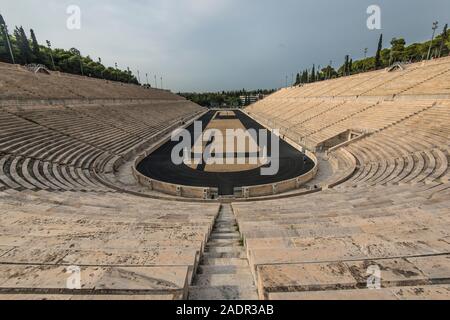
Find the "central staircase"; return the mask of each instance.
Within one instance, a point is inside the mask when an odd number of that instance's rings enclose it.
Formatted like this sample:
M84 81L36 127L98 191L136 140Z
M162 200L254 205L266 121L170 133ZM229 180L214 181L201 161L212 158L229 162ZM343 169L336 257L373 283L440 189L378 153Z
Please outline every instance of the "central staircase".
M210 238L206 246L204 254L202 258L192 285L189 290L189 300L258 300L257 292L238 228L236 220L232 211L231 205L227 204L222 204L219 215L216 221Z

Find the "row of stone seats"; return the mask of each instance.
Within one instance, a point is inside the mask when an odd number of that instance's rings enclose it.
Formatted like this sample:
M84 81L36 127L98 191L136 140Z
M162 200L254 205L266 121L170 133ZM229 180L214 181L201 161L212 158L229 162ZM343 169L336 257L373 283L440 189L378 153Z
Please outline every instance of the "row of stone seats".
M20 298L27 293L27 299L99 299L107 295L108 299L121 298L136 295L143 299L187 299L187 291L219 210L219 204L174 203L142 198L136 201L136 197L118 193L108 194L72 192L58 193L7 190L0 192L0 281L1 298ZM71 266L79 266L81 273L81 290L72 290L67 287Z
M0 121L2 125L0 132L0 146L2 151L17 154L23 154L31 157L40 158L53 157L48 160L60 163L68 163L58 157L58 152L52 146L67 146L68 148L64 154L71 156L75 162L70 164L75 166L82 165L78 162L85 158L73 158L84 149L87 153L98 156L98 151L122 155L139 144L169 127L179 123L202 110L197 106L193 105L188 101L174 103L153 105L142 104L129 111L126 105L111 107L109 105L74 106L9 107L4 107L5 112L0 112ZM161 116L163 110L167 111L165 116ZM84 167L90 163L85 161Z
M322 128L310 134L309 139L318 144L339 134L349 129L362 132L372 132L380 130L398 123L406 119L422 112L433 106L434 101L416 101L412 102L398 101L392 102L388 101L375 104L371 103L367 104L356 102L362 109L349 115L338 109L335 111L339 114L334 123L331 116L328 123L322 120ZM345 103L341 108L345 108Z
M233 209L241 231L260 297L264 299L315 298L323 296L330 299L358 297L362 298L379 297L393 299L392 291L426 286L428 290L418 290L413 296L407 295L403 298L450 298L450 245L446 240L450 235L450 213L448 209L450 202L450 184L432 183L426 184L336 190L332 189L302 197L293 198L288 201L275 200L263 202L233 203ZM381 271L381 285L383 290L368 294L366 288L371 266Z
M97 99L142 99L165 100L182 100L184 99L163 90L151 89L145 89L140 86L79 76L53 72L49 75L39 73L35 74L27 70L23 67L10 65L5 63L0 63L0 98L5 99L78 99L82 98Z
M4 99L74 99L87 98L89 95L93 97L101 97L105 96L100 94L101 90L98 85L94 85L93 88L86 87L86 85L81 82L76 84L72 84L71 81L64 81L61 76L55 76L38 74L34 74L27 70L20 67L18 67L14 70L4 70L0 63L0 81L3 85L0 97Z
M76 137L72 137L27 120L10 113L0 111L0 152L37 159L39 159L59 164L65 164L86 169L91 167L96 158L106 151L95 147L82 141Z
M398 72L394 72L391 74L402 74L398 77L394 77L388 81L385 81L382 85L375 87L363 95L370 96L397 95L402 93L421 84L426 83L430 85L435 85L437 77L450 73L449 59L445 59L445 63L417 66L418 65L407 67L406 71ZM409 92L415 92L413 90Z
M100 192L113 191L106 187L97 179L92 170L65 165L61 165L45 161L29 158L4 154L0 154L0 184L6 188L18 190L25 190L72 191L84 191L82 192L95 191Z
M423 94L432 95L435 99L446 94L445 81L450 75L450 58L447 57L433 61L408 65L405 70L390 72L384 70L365 73L347 77L314 83L295 88L283 89L247 108L248 113L259 114L262 118L275 120L286 121L288 127L311 120L315 127L319 126L316 120L328 116L333 117L339 117L342 110L340 102L351 103L356 97L365 97L374 104L382 101L387 96L408 96L421 93L422 87L431 89ZM343 88L342 95L332 89ZM363 104L366 100L362 99L355 103ZM332 99L334 97L339 99Z
M406 65L405 70L401 70L390 72L383 70L359 74L330 80L323 82L318 82L290 88L283 89L273 95L272 99L288 98L339 97L372 96L389 96L403 94L434 94L437 89L433 89L435 84L442 86L442 81L449 77L450 65L450 58L447 57L436 60ZM444 87L443 93L449 90ZM429 90L426 90L428 85Z
M0 134L1 188L40 190L49 190L104 191L109 189L96 178L94 172L111 172L113 163L172 126L177 126L204 110L200 107L185 100L155 101L157 100L136 102L118 101L104 101L96 103L57 105L48 104L44 101L17 105L7 105L0 107Z
M448 70L437 76L431 81L426 81L419 84L406 90L403 94L406 95L441 95L446 96L450 95L450 88L448 84L450 81L450 73Z
M359 113L363 112L365 110L374 106L374 102L362 102L356 101L350 102L350 101L340 105L338 108L336 108L331 111L324 113L317 117L305 121L300 123L291 129L299 133L303 137L307 137L309 138L314 137L314 134L344 120L354 116Z
M449 155L439 149L434 149L427 151L419 151L401 158L388 158L377 161L367 161L359 167L357 171L352 178L340 187L351 186L386 184L393 184L416 183L424 182L428 183L442 179L446 179L449 168ZM355 149L351 152L360 159L364 157L363 151L359 154ZM372 152L376 152L377 149L372 149Z
M72 110L85 113L91 116L130 133L143 137L148 137L148 129L153 128L157 131L164 127L189 117L200 110L195 104L184 101L163 101L153 104L144 105L141 103L117 104L97 106L86 106L84 107L74 106Z
M258 112L254 113L253 108L249 111L251 115L256 115L264 119L266 123L277 124L278 127L285 127L294 134L301 139L308 138L309 141L318 144L343 132L349 129L358 130L365 132L371 132L376 131L397 123L405 119L421 112L432 106L435 101L385 101L381 102L358 100L352 101L316 100L310 103L306 100L304 105L299 107L288 104L281 108L285 112L283 116L277 116L277 113Z
M140 142L140 137L132 135L125 131L121 130L102 121L94 118L87 114L80 113L69 108L63 107L46 107L42 110L35 108L28 110L14 112L14 114L22 118L46 127L61 134L76 138L87 144L93 145L102 150L107 150L119 154L124 152L130 147Z
M388 184L427 182L439 180L447 181L448 177L450 131L447 126L450 121L450 115L448 111L450 103L446 101L440 101L418 114L412 116L403 121L380 132L352 144L345 148L357 158L360 165L353 178L348 181L344 186Z
M357 169L357 164L356 159L353 154L349 152L344 148L340 148L333 152L329 153L326 159L330 165L332 171L325 173L325 179L322 179L319 181L318 177L320 177L320 171L324 170L320 167L319 175L312 181L320 187L328 188L332 188L345 182L351 177L352 177Z

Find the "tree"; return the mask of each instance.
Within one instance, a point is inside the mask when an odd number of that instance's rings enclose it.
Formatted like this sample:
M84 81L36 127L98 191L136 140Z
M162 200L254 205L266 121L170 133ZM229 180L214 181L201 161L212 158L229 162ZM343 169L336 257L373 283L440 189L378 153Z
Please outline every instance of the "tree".
M402 38L396 39L398 38L393 38L391 42L391 50L390 55L391 53L390 60L390 65L398 61L402 61L406 59L407 58L403 55L405 54L405 49L406 41Z
M24 30L22 26L21 27L17 27L14 31L14 36L16 40L19 51L19 59L22 63L23 64L27 64L31 63L33 59L32 57L32 53L28 39Z
M0 50L0 59L3 57L5 61L11 62L11 63L15 64L15 61L12 46L10 40L7 26L5 21L2 15L0 13L0 36L2 36L4 40L4 46L3 44L4 50Z
M383 43L383 34L381 34L379 39L378 46L375 58L375 67L376 69L380 69L382 67L381 58L381 54Z
M448 25L447 23L444 27L443 32L441 36L441 42L439 52L439 57L441 57L445 44L448 39Z
M316 81L316 75L315 68L315 64L313 64L313 67L311 73L311 77L310 81L311 83Z
M40 48L39 44L37 40L33 29L30 29L30 34L32 45L32 52L34 56L34 62L39 63L41 63L41 59Z
M301 78L300 73L297 73L296 78L296 80L295 85L299 85L301 82Z
M342 75L344 76L348 75L349 65L349 55L346 55L345 58L345 60L342 71Z
M78 49L74 48L72 48L68 51L72 53L72 55L79 59L80 71L81 75L84 75L83 63L81 53Z

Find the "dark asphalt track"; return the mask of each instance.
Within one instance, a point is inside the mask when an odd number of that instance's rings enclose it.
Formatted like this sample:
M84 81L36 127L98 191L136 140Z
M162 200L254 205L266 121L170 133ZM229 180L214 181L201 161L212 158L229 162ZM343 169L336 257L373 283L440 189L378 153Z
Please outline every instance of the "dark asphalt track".
M171 160L171 154L172 150L179 142L169 141L154 152L141 162L137 168L139 172L152 179L169 183L183 185L198 187L210 187L219 188L219 195L232 195L235 187L250 186L279 182L297 177L313 169L314 164L312 160L308 158L304 161L304 154L300 152L284 141L280 140L280 168L278 174L274 176L262 176L260 168L239 172L221 173L207 172L193 169L185 165L175 165ZM236 116L243 124L248 129L265 129L261 125L240 111L236 111ZM210 111L198 120L202 122L204 131L216 112ZM191 134L192 139L191 146L196 139L193 135L194 125L190 125L187 129ZM269 138L268 154L271 154Z

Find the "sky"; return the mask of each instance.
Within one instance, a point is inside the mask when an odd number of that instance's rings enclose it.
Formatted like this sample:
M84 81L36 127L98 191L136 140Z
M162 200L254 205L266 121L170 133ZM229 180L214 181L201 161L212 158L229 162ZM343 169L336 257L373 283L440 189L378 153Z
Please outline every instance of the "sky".
M53 47L68 49L75 47L85 55L89 55L94 59L101 57L104 64L112 67L116 61L122 69L129 67L136 74L140 70L141 82L146 83L145 74L149 73L149 82L154 83L154 75L164 78L164 87L176 92L238 90L242 89L277 88L285 85L286 75L291 81L291 74L316 65L325 66L332 60L335 67L342 65L345 55L349 54L354 60L363 57L365 48L369 48L369 55L374 55L380 33L384 35L386 47L392 37L404 37L408 43L430 40L432 21L440 21L440 32L445 23L450 22L450 1L446 0L206 0L16 0L0 0L0 12L4 17L10 29L16 25L21 25L27 30L33 28L40 43L51 40ZM381 30L368 30L367 25L367 8L371 5L378 5L381 10ZM67 21L71 15L67 13L67 8L72 5L79 6L81 15L81 29L67 29Z

